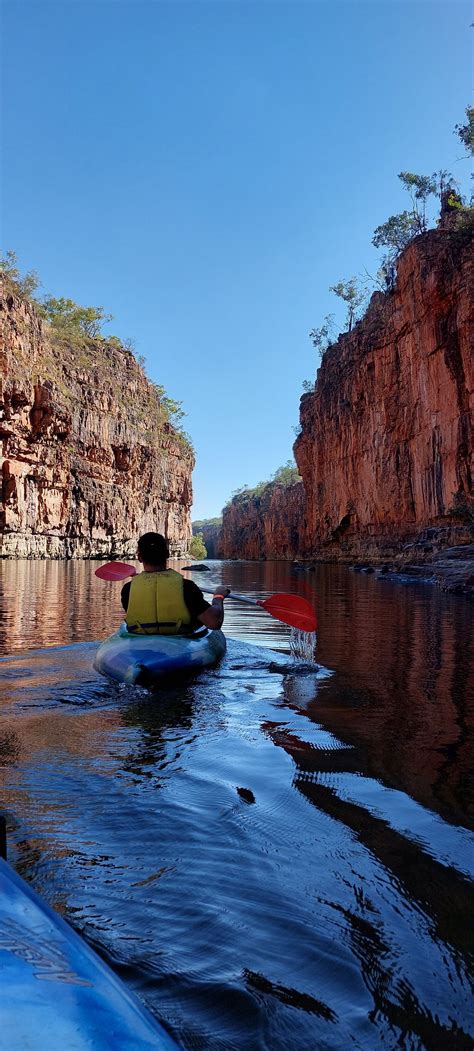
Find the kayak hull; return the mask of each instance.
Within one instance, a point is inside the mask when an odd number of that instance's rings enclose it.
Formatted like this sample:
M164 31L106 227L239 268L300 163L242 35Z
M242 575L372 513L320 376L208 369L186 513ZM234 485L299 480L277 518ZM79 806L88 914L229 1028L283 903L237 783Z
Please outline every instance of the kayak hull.
M221 659L226 649L225 635L219 630L206 630L194 636L134 635L128 632L125 624L122 624L117 632L104 641L99 647L94 660L94 668L104 675L123 683L135 685L153 685L172 678L194 674L205 668L212 667Z
M7 863L0 859L0 975L2 1015L0 1047L13 1051L44 1051L102 1051L132 1051L149 1049L155 1051L177 1051L176 1043L111 970L93 951L14 871Z

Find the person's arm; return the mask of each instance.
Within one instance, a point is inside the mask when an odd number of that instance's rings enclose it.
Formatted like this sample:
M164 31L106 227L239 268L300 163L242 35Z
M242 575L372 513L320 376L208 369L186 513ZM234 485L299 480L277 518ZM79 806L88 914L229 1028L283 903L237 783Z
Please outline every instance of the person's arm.
M130 591L130 581L124 584L121 590L121 603L124 610L127 611L128 607Z
M212 604L196 618L204 625L211 629L219 629L223 623L224 617L224 612L223 599L229 595L231 591L230 587L222 586L216 589L213 599Z

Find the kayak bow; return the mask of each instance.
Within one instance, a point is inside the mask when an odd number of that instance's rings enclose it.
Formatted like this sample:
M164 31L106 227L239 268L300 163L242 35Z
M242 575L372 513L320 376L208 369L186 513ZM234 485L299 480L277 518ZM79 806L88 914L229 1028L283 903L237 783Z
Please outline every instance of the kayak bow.
M2 1008L0 1047L13 1051L42 1051L47 1047L49 1051L145 1051L177 1051L177 1044L111 970L64 920L57 914L0 858L0 976Z

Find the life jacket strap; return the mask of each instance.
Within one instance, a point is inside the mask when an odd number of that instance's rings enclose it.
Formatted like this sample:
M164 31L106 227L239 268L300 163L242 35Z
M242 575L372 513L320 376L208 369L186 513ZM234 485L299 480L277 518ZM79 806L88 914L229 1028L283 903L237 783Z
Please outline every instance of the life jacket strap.
M160 634L160 628L167 628L171 627L176 629L176 633L181 633L181 628L184 627L183 634L188 633L185 628L188 626L183 626L181 621L163 621L159 622L148 622L142 623L138 622L131 625L127 625L127 630L129 633L144 634Z

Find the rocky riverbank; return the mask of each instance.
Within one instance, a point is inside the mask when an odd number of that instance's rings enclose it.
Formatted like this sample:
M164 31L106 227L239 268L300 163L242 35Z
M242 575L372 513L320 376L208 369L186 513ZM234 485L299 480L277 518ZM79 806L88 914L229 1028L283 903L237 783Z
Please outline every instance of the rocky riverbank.
M410 558L402 553L396 561L374 563L362 561L354 563L350 567L355 571L375 575L380 578L397 583L424 583L433 584L445 591L464 595L469 598L474 599L474 544L467 544L445 549L440 553L429 555L421 551ZM315 571L318 559L305 562L297 561L292 565L295 572L303 573Z

